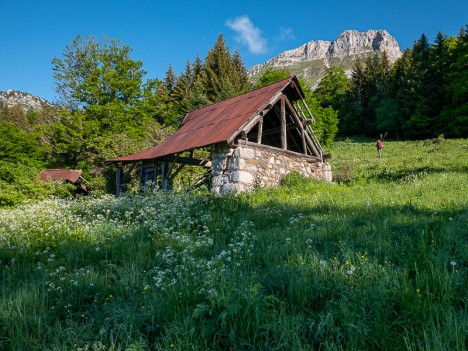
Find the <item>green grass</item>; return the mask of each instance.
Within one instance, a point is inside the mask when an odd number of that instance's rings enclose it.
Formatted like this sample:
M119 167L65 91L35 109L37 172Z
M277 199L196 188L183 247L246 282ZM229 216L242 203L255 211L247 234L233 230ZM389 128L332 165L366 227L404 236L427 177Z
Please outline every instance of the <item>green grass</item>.
M373 140L343 140L332 145L332 168L337 181L331 184L304 179L295 174L288 176L278 188L257 190L253 193L221 198L158 193L139 196L88 198L75 201L51 200L0 211L0 350L445 350L467 350L467 227L468 141L436 139L416 142L384 142L383 159L378 159Z

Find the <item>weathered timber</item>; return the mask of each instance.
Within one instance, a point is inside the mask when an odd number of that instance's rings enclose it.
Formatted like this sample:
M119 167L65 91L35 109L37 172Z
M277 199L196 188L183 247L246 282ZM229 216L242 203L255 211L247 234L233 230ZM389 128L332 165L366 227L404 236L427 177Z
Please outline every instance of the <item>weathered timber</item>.
M178 163L189 165L205 167L206 168L211 168L211 161L207 160L201 160L193 158L182 157L178 157L177 162ZM174 156L166 156L160 159L163 161L172 162L173 162L175 158Z
M282 127L275 127L277 128L273 128L266 130L262 132L262 136L268 136L274 134L280 134L282 130ZM297 125L293 123L291 123L286 125L286 129L289 130L293 129L297 129Z
M305 136L305 132L304 127L302 123L303 119L301 120L300 116L298 114L296 109L292 103L284 96L284 101L285 99L286 104L289 108L292 117L294 121L299 127L302 141L303 151L304 154L307 155L307 148Z
M119 166L117 169L116 174L116 196L119 197L121 192L121 183L122 167Z
M186 165L187 164L180 164L174 172L170 175L169 175L168 179L169 177L169 179L171 183L174 179L179 173Z
M168 190L168 180L166 176L167 175L166 171L167 165L168 164L166 161L162 161L161 164L161 190L166 191Z
M259 144L242 140L240 140L236 146L244 146L242 145L263 149L274 152L280 154L282 154L290 156L300 157L304 159L305 161L313 163L317 162L321 162L321 158L311 155L307 155L289 150L285 150L270 146L269 145Z
M262 139L263 127L263 114L262 116L259 120L258 126L257 143L260 144L261 144Z
M288 149L287 148L287 143L286 124L286 111L285 107L286 105L285 101L284 96L281 96L281 148L284 150Z
M202 177L197 180L187 191L190 192L203 185L207 185L209 182L211 175L211 174L212 173L208 172L204 174L203 173Z
M275 94L255 116L247 121L237 129L237 130L231 137L227 139L227 143L230 144L237 138L239 133L243 131L247 133L253 128L262 116L261 113L266 114L270 109L274 107L275 104L278 100L282 94L282 91L279 91L279 92Z

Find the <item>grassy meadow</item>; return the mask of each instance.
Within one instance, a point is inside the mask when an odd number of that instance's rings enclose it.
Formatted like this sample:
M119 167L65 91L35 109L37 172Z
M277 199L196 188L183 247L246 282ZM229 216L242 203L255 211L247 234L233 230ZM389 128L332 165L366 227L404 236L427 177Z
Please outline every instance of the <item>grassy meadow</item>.
M331 162L336 182L328 183L304 179L294 174L287 176L280 187L224 198L160 192L149 194L46 201L21 205L14 209L0 211L0 350L429 350L467 350L468 246L468 140L439 139L410 142L384 141L383 157L379 160L373 141L347 139L333 143Z

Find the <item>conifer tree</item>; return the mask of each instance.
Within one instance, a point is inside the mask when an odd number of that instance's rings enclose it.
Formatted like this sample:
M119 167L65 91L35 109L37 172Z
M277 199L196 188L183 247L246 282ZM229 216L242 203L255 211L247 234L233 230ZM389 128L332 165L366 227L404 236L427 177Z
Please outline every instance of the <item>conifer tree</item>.
M466 28L462 28L454 41L450 41L449 60L447 71L447 104L442 108L439 124L444 127L445 134L450 137L468 137L468 24Z
M346 135L357 135L362 134L364 130L363 123L364 118L363 113L364 75L364 69L360 60L358 60L353 67L348 92L345 97L343 103L343 109L342 118L340 122L339 128L342 133Z
M240 54L237 48L232 57L232 79L231 79L234 89L237 94L242 93L251 88L247 74L247 71L244 64Z
M169 65L168 69L167 69L165 78L164 79L164 83L170 94L172 92L175 86L177 79L176 74L174 73L172 65Z
M232 56L229 50L222 35L220 33L214 46L210 49L204 62L204 73L202 82L206 91L207 97L211 102L219 101L223 99L231 97L243 92L248 86L247 74L243 63L238 52Z
M430 114L430 101L432 87L430 73L431 75L430 50L431 46L425 34L422 34L419 40L414 43L412 53L412 68L410 77L414 82L415 98L416 100L414 109L405 124L405 134L411 138L420 138L431 137L433 133L433 125Z

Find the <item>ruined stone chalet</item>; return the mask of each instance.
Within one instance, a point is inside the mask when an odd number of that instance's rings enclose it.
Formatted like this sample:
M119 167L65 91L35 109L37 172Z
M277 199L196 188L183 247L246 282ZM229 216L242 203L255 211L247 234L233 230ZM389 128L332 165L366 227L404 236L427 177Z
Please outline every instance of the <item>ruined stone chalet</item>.
M208 171L193 186L208 185L213 194L223 194L253 190L258 187L270 187L279 184L282 177L291 172L297 172L307 177L331 181L332 173L321 146L312 129L314 120L304 100L304 94L296 77L294 76L269 85L229 99L191 111L185 117L180 128L169 138L152 148L132 155L120 157L110 161L118 165L116 179L118 197L125 183L125 168L139 167L141 187L150 184L153 188L157 186L164 190L168 190L176 177L184 166L188 165L204 167ZM210 157L204 160L193 158L193 150L209 147L211 151Z

